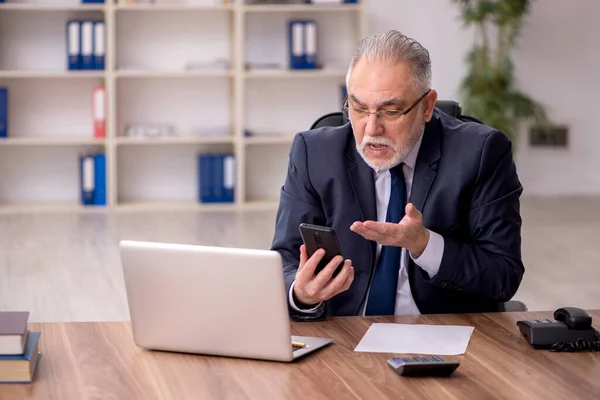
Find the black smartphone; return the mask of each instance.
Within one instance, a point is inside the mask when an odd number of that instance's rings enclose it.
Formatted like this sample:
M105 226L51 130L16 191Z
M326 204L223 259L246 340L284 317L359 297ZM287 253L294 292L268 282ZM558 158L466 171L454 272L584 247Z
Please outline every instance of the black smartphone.
M315 274L317 274L323 269L324 269L331 260L338 255L342 255L338 240L334 229L329 227L302 223L299 227L300 233L306 248L308 256L310 257L320 248L325 249L326 253L315 270ZM333 277L337 276L343 267L343 261L334 272Z

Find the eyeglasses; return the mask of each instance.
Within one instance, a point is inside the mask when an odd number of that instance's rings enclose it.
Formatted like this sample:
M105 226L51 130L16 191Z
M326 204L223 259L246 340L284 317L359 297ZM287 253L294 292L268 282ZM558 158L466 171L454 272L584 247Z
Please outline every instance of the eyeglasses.
M349 107L349 103L348 96L345 97L342 107L342 110L346 119L351 119L357 121L364 121L368 118L370 114L374 114L383 121L388 122L397 122L402 116L407 114L418 105L431 90L429 89L421 96L407 109L403 111L397 110L387 110L372 112L364 109L353 107Z

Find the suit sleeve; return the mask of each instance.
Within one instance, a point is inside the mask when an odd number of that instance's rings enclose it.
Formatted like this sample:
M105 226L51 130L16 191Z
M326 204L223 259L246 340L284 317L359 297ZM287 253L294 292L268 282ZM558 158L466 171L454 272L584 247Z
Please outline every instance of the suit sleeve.
M521 221L519 198L523 190L519 181L512 153L510 140L501 131L495 131L485 140L481 155L479 170L473 191L471 205L465 227L469 237L469 241L460 241L454 238L444 237L444 252L439 270L430 282L440 287L464 292L501 302L509 301L517 291L524 273L524 268L521 258Z
M295 279L296 272L298 268L302 241L299 231L299 224L304 223L318 224L322 225L326 222L319 195L311 184L308 172L307 161L307 149L305 139L302 134L297 134L293 141L290 152L287 175L280 192L280 201L277 213L274 237L271 248L280 253L282 259L286 293L290 293L291 286ZM290 317L297 320L316 320L324 318L325 308L325 303L323 303L312 313L299 312L288 304Z

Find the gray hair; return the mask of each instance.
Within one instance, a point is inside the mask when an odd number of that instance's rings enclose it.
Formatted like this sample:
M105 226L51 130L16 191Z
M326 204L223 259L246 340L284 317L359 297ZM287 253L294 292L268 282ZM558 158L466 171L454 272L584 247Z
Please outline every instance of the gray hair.
M390 30L386 32L378 35L369 36L361 40L351 62L346 78L346 86L348 87L349 80L352 70L359 60L363 58L369 61L376 60L391 65L395 64L402 61L407 62L412 71L415 87L419 91L423 92L431 87L431 62L428 50L415 40L406 36L400 32L395 30Z

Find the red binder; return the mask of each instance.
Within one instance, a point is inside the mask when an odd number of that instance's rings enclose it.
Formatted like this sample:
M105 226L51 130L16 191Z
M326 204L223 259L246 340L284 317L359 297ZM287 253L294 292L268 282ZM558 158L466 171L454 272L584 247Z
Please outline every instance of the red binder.
M93 99L92 104L93 112L93 116L94 138L106 138L106 116L105 88L101 86L98 86L93 89Z

